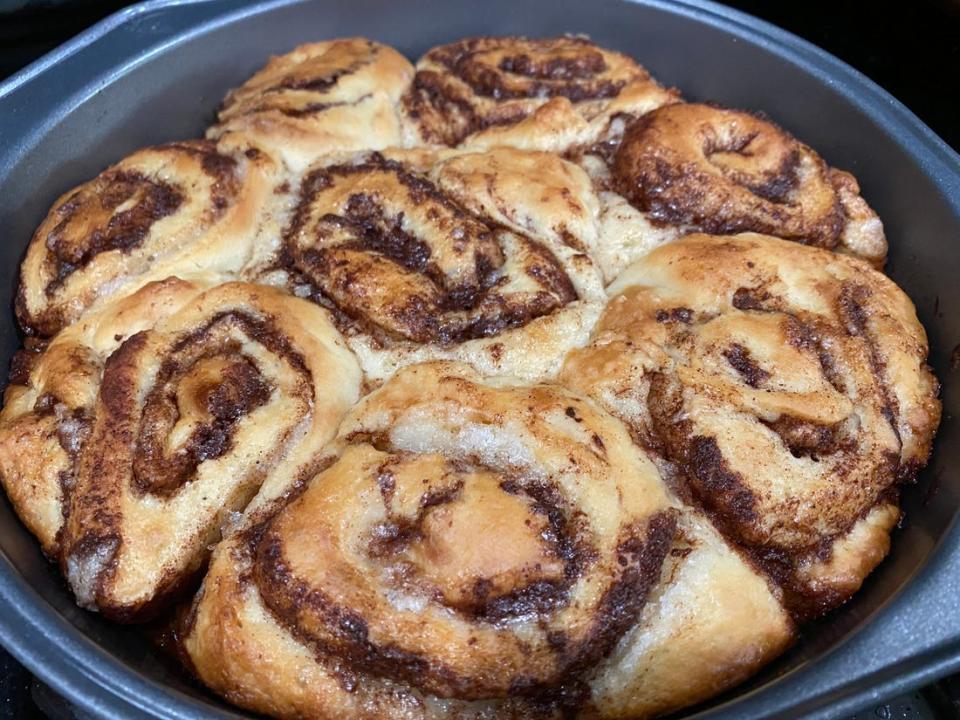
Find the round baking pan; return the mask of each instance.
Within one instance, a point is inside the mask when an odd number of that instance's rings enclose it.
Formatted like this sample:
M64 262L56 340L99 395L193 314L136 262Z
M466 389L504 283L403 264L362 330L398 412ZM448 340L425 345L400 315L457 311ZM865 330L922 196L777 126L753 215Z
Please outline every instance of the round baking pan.
M960 534L952 526L960 504L960 430L953 418L960 406L960 383L950 364L960 336L960 159L898 102L849 67L795 37L748 16L711 3L682 1L487 0L479 6L464 0L354 0L350 2L283 0L250 4L235 0L156 0L115 15L0 85L0 307L11 308L17 267L34 228L59 194L140 146L202 134L225 90L242 82L272 54L286 51L301 41L361 34L391 44L413 59L433 45L471 35L587 33L599 44L631 53L663 82L680 87L687 98L764 111L823 155L830 164L853 172L884 222L891 245L888 271L913 299L931 338L931 362L942 382L945 416L933 459L916 486L904 490L905 521L895 534L892 553L849 604L805 629L796 647L747 684L683 715L700 718L838 717L879 696L900 692L960 667ZM56 571L4 501L0 499L0 641L44 681L94 717L245 717L190 682L138 629L116 626L77 608ZM5 367L20 342L11 310L0 313L0 364Z

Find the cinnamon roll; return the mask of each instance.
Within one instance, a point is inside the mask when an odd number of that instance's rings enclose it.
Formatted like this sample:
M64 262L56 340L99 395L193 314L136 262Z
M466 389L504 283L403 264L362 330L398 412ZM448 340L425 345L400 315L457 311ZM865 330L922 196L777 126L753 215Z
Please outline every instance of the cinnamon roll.
M33 342L14 356L0 416L0 480L18 515L31 532L38 537L46 554L54 560L60 557L60 543L64 517L68 509L67 497L75 482L76 463L90 431L104 362L127 338L148 329L183 306L197 291L193 284L176 279L148 284L136 293L115 301L97 313L91 313L47 342Z
M889 549L889 532L898 520L897 487L913 478L927 460L940 413L937 383L926 364L928 342L910 301L894 283L859 259L760 235L745 234L728 237L692 235L659 248L626 270L609 289L612 297L589 346L570 354L560 379L595 398L629 423L637 440L682 474L681 493L708 513L723 533L785 590L787 604L799 618L820 614L846 600Z
M644 68L627 56L598 47L582 37L567 36L545 39L530 39L522 37L493 37L471 38L432 49L418 63L412 85L402 101L408 144L430 143L454 146L463 144L477 149L505 145L528 149L563 152L572 147L607 141L621 134L626 121L676 99L677 93L660 87Z
M608 278L658 244L693 231L725 235L750 230L858 256L881 268L888 249L880 220L861 197L856 180L850 174L829 167L817 153L766 119L744 112L691 103L658 108L632 123L613 157L610 185L633 205L633 209L608 193L604 208L611 218L605 233L613 243L602 263Z
M287 485L334 432L343 413L359 397L360 369L323 309L270 288L234 282L212 287L173 278L149 285L63 331L33 363L24 384L9 387L0 426L0 474L17 511L61 565L79 604L121 621L142 620L154 613L201 568L223 524L246 504L263 482Z
M114 296L131 292L149 281L205 271L231 274L250 262L272 190L274 165L264 154L233 136L219 141L183 141L140 150L59 198L32 238L21 268L15 311L25 332L48 336L77 319L86 309Z
M504 373L530 379L543 377L558 370L563 352L585 342L605 298L600 277L584 249L595 242L595 206L586 177L576 167L557 158L528 157L520 151L504 149L494 154L449 156L427 174L414 171L409 165L374 153L349 162L313 168L304 178L298 207L286 232L279 272L265 275L265 281L289 283L295 293L333 307L368 377L379 382L404 364L439 358L466 360L485 373ZM571 178L588 192L581 197L566 183ZM536 178L536 163L543 162L544 176Z
M479 705L494 713L537 709L541 717L584 698L576 680L611 649L640 614L675 534L676 514L652 464L633 445L623 425L588 401L555 386L522 387L509 380L483 380L465 365L432 363L405 368L351 412L319 463L319 474L275 500L255 505L241 530L219 547L190 622L184 645L200 678L234 702L277 717L450 717Z
M240 132L262 148L282 159L289 168L298 172L324 154L365 149L374 150L401 144L397 103L413 76L413 67L404 57L390 47L362 38L348 38L302 45L287 54L271 58L268 64L240 87L228 93L219 112L218 123L207 132L209 137L218 137L228 131Z

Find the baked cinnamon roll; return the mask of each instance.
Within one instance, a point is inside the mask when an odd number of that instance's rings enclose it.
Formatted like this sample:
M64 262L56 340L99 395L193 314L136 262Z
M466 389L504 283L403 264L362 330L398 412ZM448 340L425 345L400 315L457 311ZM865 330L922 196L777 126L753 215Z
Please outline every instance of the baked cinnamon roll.
M677 93L660 87L643 67L625 55L598 47L584 38L567 36L547 39L515 37L470 38L432 49L418 62L412 86L402 100L408 144L466 145L478 149L504 145L535 150L563 152L572 147L588 145L616 138L623 130L626 120L676 100Z
M630 424L637 440L682 473L680 492L707 512L728 539L759 564L784 589L789 606L800 618L819 614L846 600L889 549L889 532L898 520L897 487L913 478L927 460L940 413L937 383L926 364L927 342L911 302L893 282L858 259L765 236L745 233L727 238L694 234L659 248L626 270L610 288L612 297L590 345L569 355L560 379L595 398Z
M272 58L267 65L241 86L228 94L219 112L218 123L208 131L208 137L218 137L225 132L239 132L282 160L290 169L299 172L323 154L367 149L374 150L401 144L397 104L413 76L413 67L404 57L390 47L362 38L348 38L302 45L287 54Z
M183 141L141 150L104 171L100 175L59 198L31 240L21 267L16 306L18 319L25 332L49 336L80 317L86 309L116 295L128 293L150 281L200 272L233 273L251 261L257 234L273 189L274 164L262 153L233 136L219 141Z
M61 532L68 507L68 495L76 480L76 465L92 425L104 362L126 339L150 328L182 307L199 289L190 283L174 279L149 284L134 294L114 301L99 312L91 313L47 342L33 342L14 356L0 416L0 480L21 520L39 540L47 555L53 559L60 558Z
M538 697L549 711L551 689L557 703L572 699L574 679L608 652L641 611L673 538L677 519L654 468L633 445L621 424L586 400L553 386L520 387L509 381L483 381L465 365L435 363L406 368L361 403L343 423L316 476L276 501L261 503L248 517L246 527L218 549L184 644L201 679L236 703L279 717L442 717L472 701L523 707L523 698Z
M10 385L0 423L0 475L14 506L51 557L59 560L79 604L121 621L142 620L156 611L200 569L231 512L240 511L265 481L288 485L303 469L305 462L331 437L343 413L359 396L360 370L323 309L270 288L234 282L210 288L173 278L149 285L61 332L32 364L23 385Z
M829 167L816 152L769 121L749 113L693 103L669 105L648 113L630 126L613 158L611 186L631 202L633 209L615 197L605 196L605 213L611 217L605 232L612 244L602 261L607 277L614 277L622 267L664 241L695 231L726 235L750 230L855 255L881 268L888 249L881 222L860 195L856 180L850 174Z
M368 377L380 381L403 365L435 358L465 360L484 372L539 378L556 371L565 350L584 343L605 299L601 279L584 249L595 242L595 203L586 176L572 164L542 155L531 158L520 151L504 149L494 154L450 156L424 175L409 165L374 153L346 163L315 167L304 178L294 219L286 232L279 272L265 275L267 282L287 282L295 293L333 307ZM567 184L569 178L584 188L583 197ZM536 163L543 162L543 176L536 177Z

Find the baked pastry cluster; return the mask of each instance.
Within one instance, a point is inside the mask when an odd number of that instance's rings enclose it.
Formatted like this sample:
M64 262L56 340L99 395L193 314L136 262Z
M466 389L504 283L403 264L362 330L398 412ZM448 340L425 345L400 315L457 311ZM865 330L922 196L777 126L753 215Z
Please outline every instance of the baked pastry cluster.
M178 653L193 676L233 704L277 718L646 718L686 708L740 682L792 644L799 624L845 603L886 554L899 514L897 493L926 464L941 411L925 335L909 298L881 272L887 248L881 223L852 178L761 115L684 101L629 57L574 36L541 40L507 37L467 39L430 50L415 66L389 47L359 37L308 44L275 59L225 99L207 137L140 150L59 199L35 233L21 268L16 310L26 340L13 362L0 421L0 479L20 518L60 567L79 604L123 623L173 617Z

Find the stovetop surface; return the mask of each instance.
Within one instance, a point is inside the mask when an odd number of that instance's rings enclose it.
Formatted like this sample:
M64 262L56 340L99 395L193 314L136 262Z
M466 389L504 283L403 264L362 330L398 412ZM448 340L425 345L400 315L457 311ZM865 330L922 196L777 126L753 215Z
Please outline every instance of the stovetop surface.
M771 2L763 0L729 0L725 3L761 17L818 45L867 75L904 103L951 146L960 151L960 0L917 0L895 3L866 3L856 0L808 0L804 2ZM129 4L121 0L62 0L57 4L39 4L24 0L0 0L0 79L6 77L109 14ZM0 647L0 720L86 720L27 671ZM890 699L843 720L960 720L960 674L908 695Z

